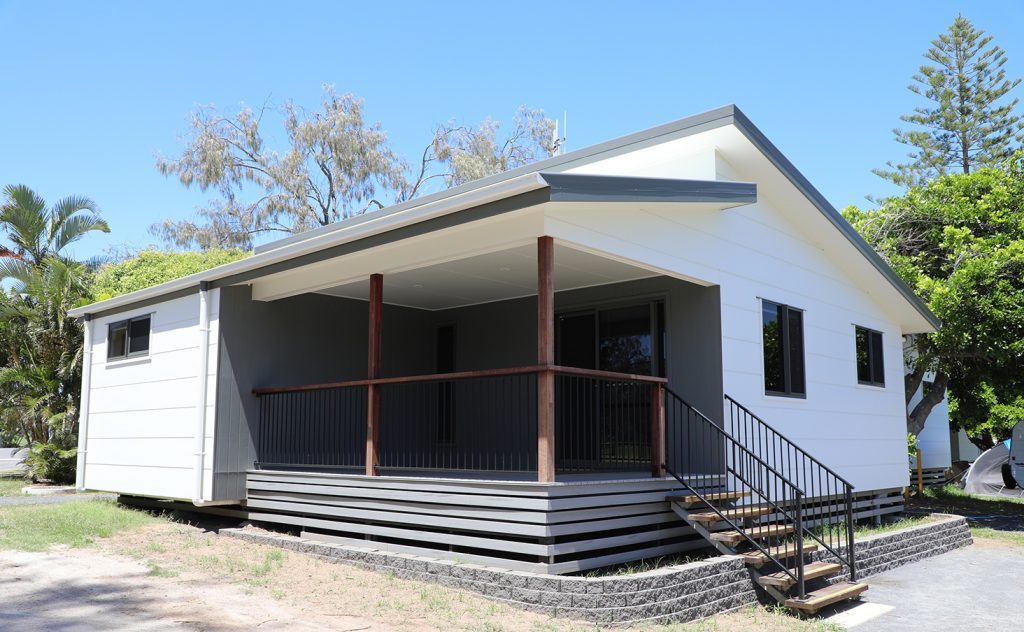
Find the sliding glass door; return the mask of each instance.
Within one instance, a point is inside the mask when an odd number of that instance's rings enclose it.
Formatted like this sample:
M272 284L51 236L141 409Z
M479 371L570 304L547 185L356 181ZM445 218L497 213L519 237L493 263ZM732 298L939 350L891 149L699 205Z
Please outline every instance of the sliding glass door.
M556 384L556 457L562 471L639 470L649 466L650 442L650 393L648 387L634 383L584 377L561 376ZM629 374L664 375L664 309L661 300L630 305L568 312L557 316L556 341L556 361L559 365Z

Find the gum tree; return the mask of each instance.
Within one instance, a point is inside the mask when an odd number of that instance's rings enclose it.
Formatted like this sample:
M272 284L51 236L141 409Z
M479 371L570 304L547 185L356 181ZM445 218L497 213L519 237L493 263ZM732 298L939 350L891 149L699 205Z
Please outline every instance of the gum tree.
M349 94L339 95L327 87L319 111L306 111L289 102L280 109L285 142L276 148L268 141L278 130L268 129L267 117L274 110L265 108L258 112L243 107L235 116L225 116L208 106L194 112L185 146L178 158L158 157L157 168L166 176L177 177L183 185L217 194L208 205L199 209L196 220L177 221L165 220L153 227L153 233L180 247L251 249L254 241L267 234L300 232L413 198L429 190L457 184L532 162L554 153L553 122L539 110L520 107L507 136L499 137L500 124L489 119L475 127L448 122L436 128L431 141L413 164L398 156L390 147L388 137L379 123L368 123L364 117L362 101Z

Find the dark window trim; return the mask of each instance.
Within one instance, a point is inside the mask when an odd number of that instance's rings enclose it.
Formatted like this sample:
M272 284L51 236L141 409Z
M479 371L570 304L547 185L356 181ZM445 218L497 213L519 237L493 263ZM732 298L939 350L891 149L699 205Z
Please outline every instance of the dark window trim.
M135 322L145 320L150 320L149 331L149 336L152 337L152 318L153 312L141 315L108 324L107 343L108 347L107 352L107 360L122 360L148 356L151 344L151 337L150 343L145 350L133 352L127 352L131 345L131 325ZM110 344L111 338L111 334L114 330L123 326L126 329L124 347L121 352L115 355L111 353L113 350Z
M782 342L783 375L785 391L777 391L768 389L765 381L763 359L762 360L762 382L766 396L796 399L807 399L806 355L804 331L806 327L804 315L806 310L767 299L761 298L761 309L758 314L763 314L764 303L778 306L781 319L780 325ZM801 339L801 361L804 371L803 392L797 392L793 390L792 379L792 368L790 355L790 343L789 316L791 311L801 313L800 331ZM764 353L764 333L762 324L762 356Z
M884 364L884 332L866 327L854 324L855 332L855 369L857 373L857 381L859 385L883 388L885 387ZM860 331L864 331L867 335L867 355L868 371L871 377L871 380L861 380L859 376L859 369L856 365L857 358L856 353L857 336ZM880 379L874 374L875 364L874 351L875 347L872 338L873 335L878 335L881 341L880 346L882 351L881 366L882 374Z

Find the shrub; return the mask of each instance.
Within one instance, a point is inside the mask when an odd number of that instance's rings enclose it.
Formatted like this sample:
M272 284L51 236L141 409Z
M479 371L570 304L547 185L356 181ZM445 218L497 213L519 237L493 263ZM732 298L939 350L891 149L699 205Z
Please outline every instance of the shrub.
M100 269L92 286L92 290L96 300L102 300L150 287L248 257L252 252L235 249L213 249L201 252L189 251L181 252L154 250L150 249L139 252L136 256L120 262L107 264Z
M50 442L38 442L34 443L25 459L25 464L33 481L48 481L58 484L72 484L76 479L77 449L73 436L63 438L56 438Z

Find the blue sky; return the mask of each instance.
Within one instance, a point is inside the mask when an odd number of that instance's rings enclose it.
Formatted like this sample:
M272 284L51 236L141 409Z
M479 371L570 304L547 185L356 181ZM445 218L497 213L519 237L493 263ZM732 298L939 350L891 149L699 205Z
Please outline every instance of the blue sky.
M90 196L99 203L114 231L79 243L73 253L83 257L101 254L111 247L142 247L155 242L147 227L165 217L188 218L207 195L159 175L153 163L156 153L178 154L190 110L205 103L233 113L242 102L255 106L289 100L308 108L318 107L323 83L365 98L367 118L382 123L398 152L411 158L420 153L436 123L454 118L475 124L487 116L508 121L519 103L544 108L551 116L569 112L569 150L729 103L736 103L837 207L892 191L869 170L906 153L891 140L891 128L921 100L905 89L931 40L961 11L1008 51L1007 74L1024 77L1024 2L759 2L583 3L519 2L490 6L477 2L165 2L157 3L0 1L0 61L5 83L0 105L0 184L25 183L52 200L72 193Z

